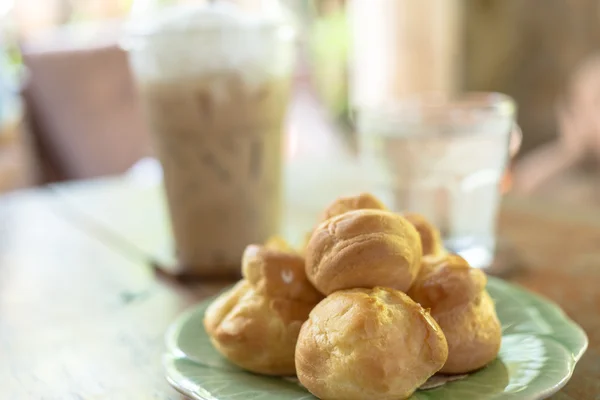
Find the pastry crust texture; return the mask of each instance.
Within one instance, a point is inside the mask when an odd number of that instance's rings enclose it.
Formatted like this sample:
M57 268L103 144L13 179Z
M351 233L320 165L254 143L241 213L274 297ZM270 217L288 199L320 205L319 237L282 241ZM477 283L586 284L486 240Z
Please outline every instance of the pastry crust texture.
M326 208L321 217L321 222L333 217L340 215L349 211L364 209L387 210L386 206L381 201L371 194L367 193L361 193L354 196L339 197Z
M311 311L309 319L301 329L296 350L296 367L299 380L313 394L323 400L396 400L408 398L415 390L444 365L448 352L446 340L439 326L428 312L403 293L392 289L379 287L372 289L354 289L335 292L320 303Z
M413 224L418 232L421 240L423 256L436 256L444 254L445 251L439 230L422 215L415 213L404 213L403 216Z
M204 321L205 328L214 346L219 352L233 363L249 371L270 375L295 375L294 352L299 331L312 309L323 297L310 283L305 276L304 261L300 255L280 250L284 247L280 244L276 246L251 245L247 247L242 260L242 271L244 278L231 289L220 296L207 308Z
M321 223L329 219L350 211L362 209L370 209L387 210L386 206L381 201L371 194L367 193L360 193L359 195L339 197L329 205L320 216L319 223ZM307 233L300 248L301 254L306 254L308 244L314 232L314 228L312 231Z
M324 297L318 292L307 278L305 271L305 259L298 254L258 245L248 245L242 257L242 275L251 284L258 294L266 296L310 303L315 304Z
M309 242L306 254L306 275L315 287L325 295L344 289L359 288L372 288L378 286L388 287L402 291L407 291L416 277L421 264L421 242L418 232L408 220L399 215L387 211L363 209L347 212L327 220L316 229Z
M448 360L440 372L450 374L458 374L471 372L483 367L496 358L500 348L502 332L493 301L485 289L487 279L484 272L470 267L464 259L457 255L449 255L445 258L423 266L418 278L408 293L412 299L430 310L432 317L438 322L446 337L449 349Z

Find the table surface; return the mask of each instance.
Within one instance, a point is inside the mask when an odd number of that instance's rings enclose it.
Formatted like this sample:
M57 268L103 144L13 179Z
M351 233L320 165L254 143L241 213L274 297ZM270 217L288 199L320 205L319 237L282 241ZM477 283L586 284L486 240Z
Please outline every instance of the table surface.
M151 215L161 215L158 193L120 178L15 193L0 199L0 352L4 361L0 364L0 397L10 399L178 399L182 398L165 382L161 365L164 333L170 323L181 311L222 288L225 282L181 284L157 275L151 265L153 247L169 242L168 230L161 226L164 220L152 220ZM522 266L510 280L557 302L589 335L590 347L581 360L570 382L553 399L563 400L600 399L600 289L600 214L592 210L566 209L538 201L508 197L503 204L500 219L500 236L513 244ZM136 223L144 229L131 229Z

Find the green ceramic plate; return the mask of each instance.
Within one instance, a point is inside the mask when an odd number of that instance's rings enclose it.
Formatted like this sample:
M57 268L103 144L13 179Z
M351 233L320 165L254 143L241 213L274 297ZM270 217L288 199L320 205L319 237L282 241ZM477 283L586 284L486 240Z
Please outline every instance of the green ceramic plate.
M511 285L501 280L489 277L488 289L496 303L503 330L503 341L498 359L483 369L461 380L448 383L441 387L417 392L412 396L411 400L454 400L517 399L522 400L546 398L560 389L569 379L577 362L587 348L588 340L583 330L566 316L559 307L542 298ZM229 363L214 350L203 327L202 318L210 300L181 315L169 330L166 337L168 352L164 357L167 379L177 390L193 399L202 400L307 400L316 398L292 380L265 377L245 372Z

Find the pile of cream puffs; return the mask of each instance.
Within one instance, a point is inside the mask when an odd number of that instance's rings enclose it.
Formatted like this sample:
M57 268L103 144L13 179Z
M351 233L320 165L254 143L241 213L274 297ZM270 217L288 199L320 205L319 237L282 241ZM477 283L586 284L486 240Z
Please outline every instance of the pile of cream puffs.
M300 384L321 400L398 400L407 398L434 374L465 374L481 368L497 357L501 341L501 329L492 300L486 290L486 276L481 270L471 268L462 257L445 252L437 229L419 215L391 213L378 199L367 193L338 199L326 209L319 224L308 237L304 248L297 251L278 238L261 245L248 245L242 260L243 279L209 305L205 318L205 327L216 349L233 363L247 370L260 374L298 377Z

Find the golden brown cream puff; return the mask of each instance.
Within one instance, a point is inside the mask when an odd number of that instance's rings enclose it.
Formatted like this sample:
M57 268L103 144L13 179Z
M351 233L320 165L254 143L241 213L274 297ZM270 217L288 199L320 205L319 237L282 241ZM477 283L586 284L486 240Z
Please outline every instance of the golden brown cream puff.
M421 260L421 266L418 273L417 277L413 283L413 286L417 284L417 281L424 279L428 274L436 268L443 264L448 262L449 259L452 259L452 257L460 257L453 254L445 253L437 255L424 255Z
M321 215L318 222L321 223L326 220L344 213L350 211L361 209L373 209L386 210L385 205L378 199L374 196L368 193L361 193L354 196L349 196L339 197L329 205L327 207ZM305 235L304 240L300 248L300 253L306 254L306 250L311 237L314 232L314 229Z
M271 249L294 253L294 249L289 244L286 240L279 236L272 236L265 242L264 247Z
M326 208L321 217L321 222L333 217L340 215L346 212L362 209L366 209L387 210L386 206L381 201L371 194L367 193L362 193L352 196L339 197Z
M311 283L307 278L305 271L305 259L298 254L258 245L248 245L245 250L242 259L242 274L252 285L258 294L267 296L285 298L290 300L299 301L315 304L324 297Z
M421 239L423 254L424 256L431 255L435 256L443 254L445 251L439 230L433 225L422 215L414 213L404 213L403 216L413 224L419 233Z
M271 375L295 375L294 352L300 327L307 319L310 311L324 297L310 284L305 275L303 259L298 254L277 250L281 245L280 241L277 246L267 246L251 245L247 247L242 260L242 271L245 278L234 287L217 298L207 309L204 320L205 328L215 348L234 364L253 372Z
M448 360L440 372L450 374L467 373L483 367L495 358L499 352L501 341L501 326L496 314L494 303L485 289L487 279L484 272L470 267L464 259L457 255L449 255L444 259L425 267L414 284L408 292L411 298L426 308L430 309L431 314L441 327L447 339L449 350Z
M398 400L408 398L415 390L444 365L448 352L446 340L440 328L429 313L403 293L389 288L355 289L338 291L328 296L313 309L308 320L301 329L296 350L296 369L299 380L311 393L323 400Z
M294 351L299 331L314 305L308 303L280 298L273 298L257 294L251 284L243 279L232 289L222 295L210 305L205 314L205 328L215 348L231 362L249 371L270 375L295 375L294 359Z
M347 212L327 220L317 227L309 242L306 253L306 276L321 293L327 295L337 290L355 288L372 288L376 286L382 286L404 291L408 290L415 278L420 267L422 250L419 234L411 223L402 216L387 211L365 209Z

